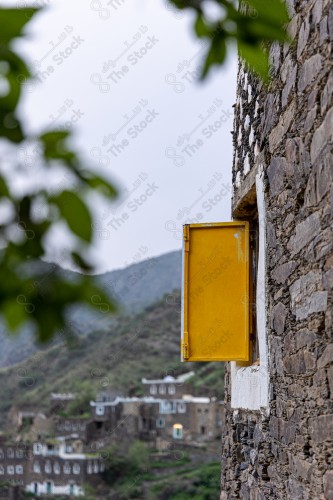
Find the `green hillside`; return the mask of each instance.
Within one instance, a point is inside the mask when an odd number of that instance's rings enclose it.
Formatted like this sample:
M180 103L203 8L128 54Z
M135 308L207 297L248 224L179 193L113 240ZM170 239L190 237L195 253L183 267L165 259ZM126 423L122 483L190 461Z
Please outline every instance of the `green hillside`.
M176 251L132 264L123 269L108 272L95 276L96 282L101 285L105 292L117 302L120 314L136 314L172 290L180 287L181 279L181 253ZM37 351L31 330L28 325L17 335L11 337L0 320L0 367L7 367L22 361ZM68 318L74 330L81 336L88 334L105 324L108 328L115 318L103 313L103 307L99 313L87 307L75 306L69 311ZM48 287L50 276L55 272L65 275L67 280L75 280L77 273L61 269L57 265L39 261L29 262L25 272L32 274L36 277L36 282L41 293Z
M194 369L197 375L193 377L193 391L202 394L215 393L218 397L222 397L223 389L223 363L181 363L179 351L180 327L180 292L176 291L138 314L130 316L106 317L96 323L94 328L85 337L80 337L70 350L66 344L56 345L35 354L26 361L0 371L0 428L4 428L8 411L13 404L28 403L48 410L50 392L75 392L80 395L80 399L88 401L97 392L106 388L115 390L123 394L141 395L141 377L163 377L168 374L176 375Z

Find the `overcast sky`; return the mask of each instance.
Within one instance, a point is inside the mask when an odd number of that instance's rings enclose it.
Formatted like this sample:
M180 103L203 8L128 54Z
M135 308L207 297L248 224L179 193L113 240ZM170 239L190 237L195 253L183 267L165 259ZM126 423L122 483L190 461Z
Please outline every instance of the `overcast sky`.
M120 196L116 204L107 205L96 199L94 205L96 235L91 256L98 272L119 268L140 260L181 248L181 226L186 222L206 222L230 220L233 107L235 100L236 56L230 58L226 67L217 71L203 85L195 80L205 47L191 34L191 20L189 16L170 9L166 1L122 0L83 0L40 2L49 7L31 23L31 36L20 49L28 56L37 79L35 84L27 86L21 111L29 128L37 131L46 126L71 126L75 132L75 142L84 157L110 176L120 189ZM59 236L50 245L50 255L57 252L65 240ZM1 2L24 6L26 2Z

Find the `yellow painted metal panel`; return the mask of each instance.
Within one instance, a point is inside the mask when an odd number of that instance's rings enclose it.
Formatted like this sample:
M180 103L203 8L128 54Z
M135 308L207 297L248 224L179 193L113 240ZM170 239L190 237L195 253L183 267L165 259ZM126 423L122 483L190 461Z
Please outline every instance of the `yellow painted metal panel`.
M235 221L233 222L202 224L189 224L184 226L183 263L183 279L182 302L183 309L182 328L182 361L229 361L233 360L244 361L249 361L249 223L245 221Z

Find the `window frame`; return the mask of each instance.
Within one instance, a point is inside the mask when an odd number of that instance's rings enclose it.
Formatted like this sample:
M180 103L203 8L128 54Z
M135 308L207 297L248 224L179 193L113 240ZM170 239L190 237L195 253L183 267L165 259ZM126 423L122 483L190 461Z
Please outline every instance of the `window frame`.
M170 395L174 395L176 393L176 389L175 384L171 383L173 384L169 384L168 387L168 394Z
M267 337L267 311L266 288L266 218L265 195L265 183L264 179L265 173L263 165L259 165L255 175L255 181L253 187L246 194L246 199L252 200L251 205L247 211L246 203L239 204L241 207L242 217L247 216L247 220L253 220L253 213L257 212L258 224L258 250L256 284L255 295L252 300L256 305L256 334L259 357L257 360L246 363L238 363L234 361L230 363L231 407L233 409L260 410L264 412L269 412L269 383L268 360ZM253 207L253 198L255 204Z
M157 385L155 384L151 384L150 387L150 394L152 395L156 395L157 393Z

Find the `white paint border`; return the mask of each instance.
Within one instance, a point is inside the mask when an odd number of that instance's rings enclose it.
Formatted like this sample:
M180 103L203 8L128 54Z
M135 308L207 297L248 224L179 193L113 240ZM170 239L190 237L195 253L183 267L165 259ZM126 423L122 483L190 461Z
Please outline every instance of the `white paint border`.
M257 327L259 348L259 356L260 364L246 367L242 367L235 362L231 362L231 409L237 409L241 408L251 410L267 410L269 405L269 381L268 364L267 341L266 318L266 233L266 217L264 187L264 171L261 165L256 176L256 188L258 212L259 238L259 255L257 279L256 302Z

